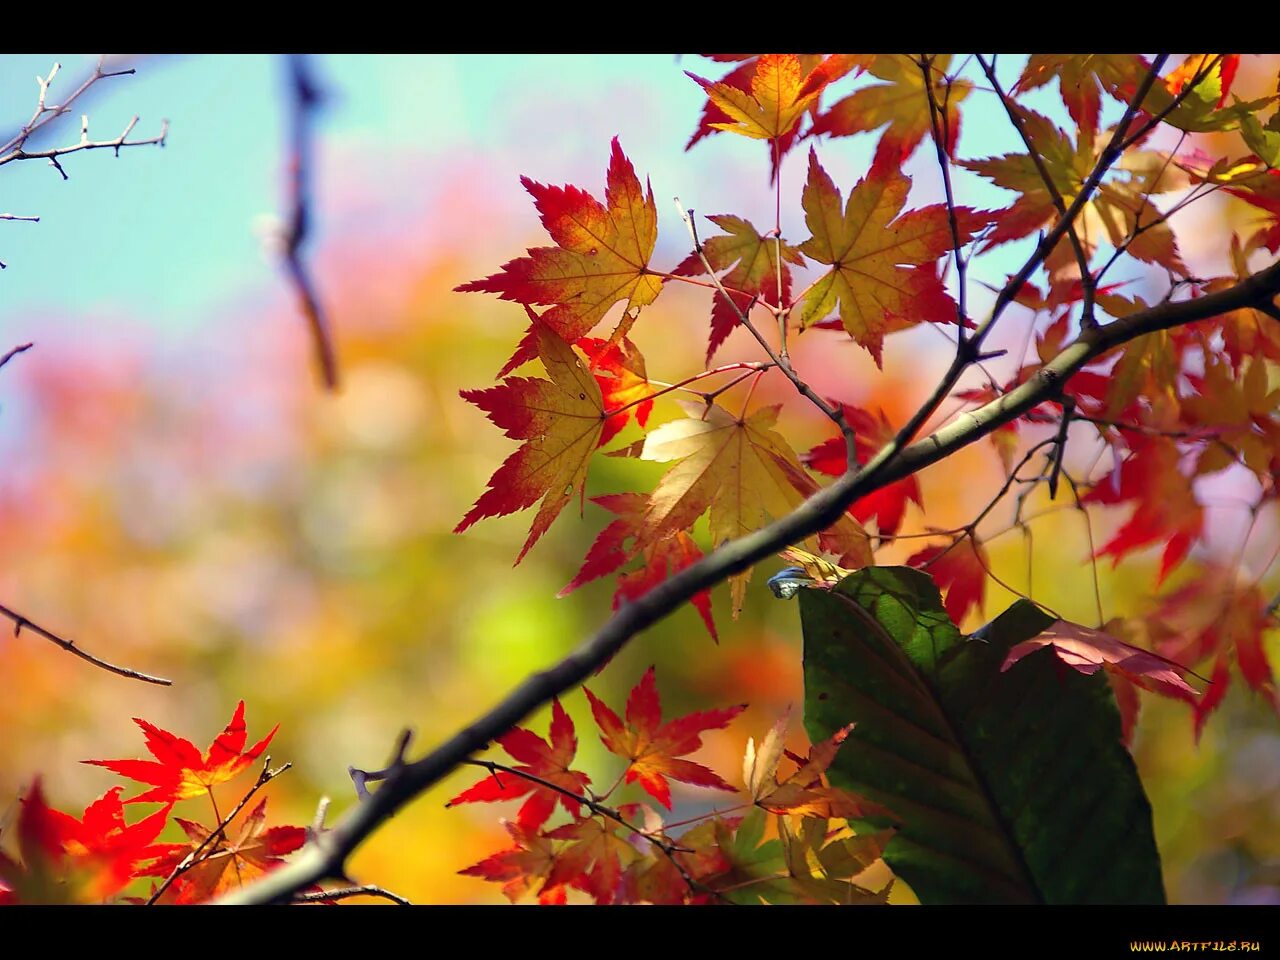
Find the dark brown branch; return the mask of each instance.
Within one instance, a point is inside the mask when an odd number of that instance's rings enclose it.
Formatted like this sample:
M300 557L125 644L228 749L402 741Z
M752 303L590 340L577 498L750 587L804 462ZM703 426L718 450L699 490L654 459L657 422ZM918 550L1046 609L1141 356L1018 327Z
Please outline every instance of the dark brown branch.
M301 310L311 332L322 380L327 390L336 391L339 384L338 368L328 321L302 253L311 228L311 173L313 165L313 118L322 100L322 95L313 78L307 57L301 53L288 56L290 76L289 199L288 227L284 237L284 265L296 292Z
M942 177L957 276L957 309L958 341L963 342L966 337L967 310L966 305L967 288L966 277L966 262L962 254L962 247L950 172L950 161L945 147L949 139L948 123L945 108L938 106L934 92L932 58L922 54L918 64L922 72L930 113L932 133L937 161ZM951 88L948 82L947 95L949 100Z
M401 896L376 885L369 884L329 890L301 893L295 896L291 902L295 904L316 903L326 903L358 896L374 896L389 900L400 906L411 906L412 902Z
M30 349L35 345L30 342L16 346L0 357L0 367L5 366L13 357Z
M865 467L851 470L807 500L791 514L762 529L720 547L616 612L595 634L557 664L529 676L499 703L420 760L403 763L385 783L358 805L318 844L309 845L288 865L220 901L227 903L284 902L316 882L342 876L347 857L373 832L400 809L542 705L576 687L638 634L683 606L694 595L834 523L855 500L945 458L1060 393L1063 384L1088 363L1119 346L1145 334L1190 323L1272 299L1280 289L1280 266L1278 262L1228 289L1190 300L1163 303L1085 332L1027 380L981 408L963 414L926 437L900 450L889 444Z
M51 632L5 606L0 605L0 616L4 616L14 623L14 636L17 637L25 629L46 639L78 657L100 668L121 676L149 683L168 686L173 684L171 680L143 673L133 669L116 665L89 653L71 641Z

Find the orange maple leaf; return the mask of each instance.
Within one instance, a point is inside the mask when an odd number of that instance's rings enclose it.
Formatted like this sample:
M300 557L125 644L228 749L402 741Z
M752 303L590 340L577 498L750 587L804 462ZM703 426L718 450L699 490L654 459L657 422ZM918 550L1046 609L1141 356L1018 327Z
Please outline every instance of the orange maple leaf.
M953 247L953 240L946 205L936 204L901 214L912 181L893 168L875 168L853 188L844 207L839 191L811 149L808 179L801 200L812 236L798 247L805 256L832 268L815 282L801 302L800 321L805 327L838 310L844 329L880 363L884 335L925 322L956 323L957 308L932 264ZM985 213L958 206L954 212L961 242L966 244L989 219Z
M301 848L306 840L306 830L298 826L266 827L266 800L265 796L243 822L234 842L224 836L210 843L211 830L203 824L181 818L174 818L190 840L187 844L174 844L171 851L139 875L144 876L167 877L179 866L186 856L199 849L203 850L198 861L178 877L158 902L184 904L205 902L257 879L282 865L284 856Z
M584 687L606 748L629 761L625 776L626 783L639 782L642 788L670 810L671 806L668 778L732 792L734 788L704 765L678 758L701 747L701 731L723 728L744 709L745 705L716 710L696 712L663 724L654 668L650 667L631 693L626 708L626 724L607 706Z
M553 187L522 177L521 182L534 198L543 224L558 246L529 249L528 256L505 263L500 273L456 287L458 292L490 292L523 304L552 305L540 318L564 339L571 342L588 333L616 302L626 301L627 326L637 310L654 302L661 290L661 280L647 269L657 238L657 215L651 186L644 194L633 167L614 137L607 180L605 205L575 186ZM536 337L532 329L510 361L499 372L500 378L537 354Z
M151 802L170 803L206 794L215 786L231 780L255 761L264 751L279 728L278 724L260 741L245 751L247 732L244 716L245 705L243 699L238 704L230 722L204 755L190 742L139 718L133 720L144 732L148 749L156 759L152 761L134 759L81 761L87 764L102 766L130 779L155 786L151 789L124 802Z
M462 397L480 407L508 436L526 442L493 473L484 492L453 531L458 534L482 518L511 514L543 499L525 543L517 558L517 565L549 527L575 493L583 496L590 459L605 434L606 422L602 389L567 342L530 311L537 352L552 380L509 377L496 387L460 392Z
M564 904L567 898L565 885L549 882L550 873L556 864L553 842L535 827L526 827L517 822L503 821L503 825L516 844L458 872L462 875L474 876L503 884L503 893L514 903L526 893L538 887L538 902L543 905Z
M886 83L865 87L840 100L814 121L814 135L846 136L887 126L877 146L873 166L901 167L932 129L933 121L922 70L914 56L899 54L876 54L867 71ZM948 88L944 75L951 60L951 54L934 55L930 70L935 103L943 113L947 154L954 155L960 128L959 103L970 93L971 85L965 80L953 80Z

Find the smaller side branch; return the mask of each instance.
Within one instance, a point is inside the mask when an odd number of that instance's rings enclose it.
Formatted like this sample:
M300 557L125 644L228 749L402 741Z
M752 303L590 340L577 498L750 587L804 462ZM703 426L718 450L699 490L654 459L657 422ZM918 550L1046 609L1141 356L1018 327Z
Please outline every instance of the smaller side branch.
M1019 134L1060 217L1067 225L1067 234L1076 259L1084 292L1084 302L1081 321L1085 326L1097 325L1093 314L1095 285L1088 263L1088 255L1081 242L1073 220L1067 220L1067 209L1063 198L1052 178L1039 152L1033 144L1022 120L1016 111L1014 103L1001 86L992 67L984 59L980 53L976 58L1001 102L1012 124Z
M32 348L34 344L30 342L16 346L0 357L0 367L4 366L15 356Z
M18 637L24 629L37 634L78 657L100 668L124 677L158 685L171 686L171 680L151 675L126 667L116 665L91 654L74 643L34 623L20 614L0 604L0 616L4 616L14 623L14 636Z

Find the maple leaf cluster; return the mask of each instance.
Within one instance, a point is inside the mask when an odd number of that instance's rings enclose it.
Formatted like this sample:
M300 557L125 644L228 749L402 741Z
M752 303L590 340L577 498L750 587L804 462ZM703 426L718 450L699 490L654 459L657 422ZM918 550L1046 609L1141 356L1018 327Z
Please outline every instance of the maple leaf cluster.
M244 701L240 701L230 722L204 753L190 742L137 717L134 722L142 729L153 760L85 760L152 788L122 801L123 786L112 787L78 818L48 806L41 779L37 777L22 799L16 829L18 859L0 852L0 903L90 903L119 902L185 904L206 902L249 882L284 863L284 857L300 848L307 838L303 827L266 825L266 797L262 798L245 818L221 817L214 802L214 826L181 817L171 818L187 836L186 842L158 842L177 803L199 798L212 802L214 788L234 780L260 758L279 727L248 748ZM125 806L134 803L159 803L159 810L131 824L126 821ZM130 883L149 878L150 888L146 896L123 896ZM270 779L265 770L249 796Z
M938 54L734 54L709 57L729 69L719 80L689 72L707 98L688 148L724 132L764 142L772 187L783 204L779 167L808 140L807 175L798 202L808 237L783 237L781 218L769 228L730 212L705 218L722 232L703 238L690 214L692 252L669 270L654 264L658 225L653 189L613 140L603 202L579 187L523 181L555 246L534 248L490 276L458 287L522 304L530 325L495 387L463 393L521 446L500 468L458 529L541 502L518 563L573 498L585 509L588 469L597 451L621 437L607 454L670 465L652 491L603 492L591 501L613 514L561 596L602 575L617 575L614 609L642 597L713 549L789 513L833 478L904 438L884 411L837 396L816 403L846 431L798 453L779 429L781 406L750 403L761 377L804 379L787 358L787 338L844 334L882 366L891 337L921 325L936 326L961 341L978 326L955 296L966 266L992 249L1043 235L1076 210L1032 273L1001 295L1025 313L1025 348L998 373L973 360L985 383L959 383L952 398L973 407L991 403L1035 377L1082 334L1152 308L1160 295L1145 289L1152 276L1168 280L1166 299L1191 299L1233 287L1250 275L1249 258L1280 248L1280 110L1262 121L1277 97L1243 100L1232 92L1241 60L1236 54L1188 54L1167 71L1142 54L1032 55L1006 92L986 59ZM1022 508L1037 489L1068 496L1086 517L1120 518L1084 560L1096 566L1158 551L1157 586L1189 562L1213 570L1220 561L1200 559L1210 528L1200 480L1229 469L1253 477L1252 518L1280 497L1279 307L1272 303L1137 337L1074 373L1055 397L990 431L1008 482L973 522L949 531L913 524L926 510L925 488L917 475L904 476L851 504L845 517L797 549L845 571L864 567L903 536L928 537L905 561L931 574L957 623L983 611L993 570L985 543L1009 529L1028 527ZM1233 664L1250 687L1280 709L1263 639L1277 624L1255 574L1232 571L1193 579L1134 618L1097 621L1106 636L1190 668L1208 664L1212 682L1202 697L1103 659L1130 732L1137 716L1137 687L1178 696L1194 705L1196 732L1223 697ZM671 384L650 381L634 335L646 329L642 314L672 282L699 285L711 299L705 370ZM1182 208L1216 191L1238 197L1264 217L1246 238L1231 238L1227 275L1194 276L1173 227ZM1025 148L993 156L963 156L960 135L979 69ZM901 169L928 140L947 179L946 202L910 208L912 181ZM871 167L853 184L837 184L819 157L847 137L876 135ZM1008 207L983 211L953 199L966 177L1009 192ZM1074 127L1067 130L1023 101L1055 86ZM746 327L765 355L708 366ZM1247 154L1206 155L1199 134L1237 132ZM1018 491L1013 526L993 533L985 521L1009 491ZM1099 471L1079 472L1065 454L1091 441L1101 447ZM691 599L712 637L718 637L710 592ZM738 615L751 574L730 577L731 611ZM511 376L519 365L537 359L550 380ZM664 399L679 390L684 416L666 420ZM1103 124L1108 99L1126 108L1122 123ZM1139 270L1140 278L1116 279L1117 262Z
M742 769L746 799L727 810L665 824L662 811L672 811L671 781L732 793L738 790L708 768L686 757L700 748L703 732L723 728L741 713L743 706L699 712L663 722L654 669L650 668L629 694L624 719L588 689L584 690L606 750L627 762L610 789L598 794L591 791L592 777L572 768L577 750L576 728L558 699L554 701L548 739L516 727L496 741L518 764L513 766L477 761L494 772L452 799L449 805L525 798L514 818L503 822L513 845L459 872L498 883L512 902L533 894L541 904L564 904L575 890L600 904L633 903L885 902L890 886L872 892L853 881L877 861L893 830L853 834L840 821L892 815L883 808L825 782L825 775L849 729L812 748L807 758L787 753L784 744L789 718L784 715L757 746L750 740ZM609 804L616 790L633 783L662 808L638 801ZM558 804L572 818L565 824L548 826ZM785 755L795 762L795 770L779 780L778 768ZM769 816L773 815L776 838L765 840Z

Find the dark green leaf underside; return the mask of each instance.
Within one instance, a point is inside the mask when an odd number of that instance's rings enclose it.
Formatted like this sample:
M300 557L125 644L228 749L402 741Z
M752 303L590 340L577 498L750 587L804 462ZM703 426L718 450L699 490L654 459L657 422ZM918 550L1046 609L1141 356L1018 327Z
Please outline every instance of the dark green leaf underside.
M799 590L805 648L806 726L815 743L852 721L857 724L830 771L832 782L884 804L903 818L884 858L924 903L1164 903L1164 894L1149 805L1131 757L1122 743L1118 711L1104 674L1087 677L1065 667L1049 650L1034 653L1003 673L999 670L1010 647L1040 633L1053 619L1021 600L972 639L961 634L944 611L935 585L926 573L903 567L871 567L853 574L831 590Z

